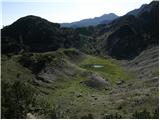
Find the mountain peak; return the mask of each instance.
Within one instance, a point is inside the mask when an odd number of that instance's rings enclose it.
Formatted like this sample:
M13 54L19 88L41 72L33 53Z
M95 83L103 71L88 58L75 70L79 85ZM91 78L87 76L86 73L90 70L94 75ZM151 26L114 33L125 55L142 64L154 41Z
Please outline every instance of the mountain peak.
M152 8L159 5L159 1L153 1L149 4L144 4L139 8L131 11L126 14L128 15L132 15L137 16L141 14L146 11L149 12L150 12Z
M99 17L104 17L108 20L109 19L113 19L119 17L117 15L113 13L108 13L110 14L105 14Z
M114 13L110 13L109 14L105 14L102 16L106 15L111 16L118 16Z
M13 27L17 29L25 29L23 28L27 29L36 28L34 27L39 28L43 27L41 26L45 26L49 28L51 27L49 26L51 26L56 28L61 26L60 25L56 23L53 23L45 19L38 16L32 15L28 15L20 18L12 24L10 25ZM9 27L7 26L3 28Z
M22 17L15 22L19 21L17 22L22 21L28 20L27 21L29 20L30 21L40 21L49 22L49 21L45 19L38 16L32 15L29 15Z

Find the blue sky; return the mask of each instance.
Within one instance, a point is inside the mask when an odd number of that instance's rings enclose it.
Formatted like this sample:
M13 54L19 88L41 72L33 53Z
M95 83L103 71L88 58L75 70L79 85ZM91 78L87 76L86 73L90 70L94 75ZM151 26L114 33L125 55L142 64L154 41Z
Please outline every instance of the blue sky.
M103 14L114 13L120 16L126 14L127 12L136 8L139 8L142 4L147 3L149 3L153 0L2 0L1 9L2 7L2 24L4 25L8 25L12 23L21 17L28 15L34 15L42 17L50 21L59 23L66 22L71 22L76 21L87 18L91 18L103 15Z

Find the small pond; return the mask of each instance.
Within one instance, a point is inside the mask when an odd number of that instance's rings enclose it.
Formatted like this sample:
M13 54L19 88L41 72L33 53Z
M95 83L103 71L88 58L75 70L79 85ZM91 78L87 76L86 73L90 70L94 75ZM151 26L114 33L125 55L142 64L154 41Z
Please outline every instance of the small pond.
M99 64L95 64L91 66L95 68L101 68L105 66Z

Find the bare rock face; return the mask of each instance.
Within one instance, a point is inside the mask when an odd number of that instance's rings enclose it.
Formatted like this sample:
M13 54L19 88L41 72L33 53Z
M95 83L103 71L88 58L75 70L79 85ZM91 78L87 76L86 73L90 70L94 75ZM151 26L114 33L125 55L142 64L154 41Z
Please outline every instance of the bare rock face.
M88 78L90 79L85 82L87 86L89 86L95 88L103 88L107 85L107 81L105 79L98 75L94 74L93 74Z

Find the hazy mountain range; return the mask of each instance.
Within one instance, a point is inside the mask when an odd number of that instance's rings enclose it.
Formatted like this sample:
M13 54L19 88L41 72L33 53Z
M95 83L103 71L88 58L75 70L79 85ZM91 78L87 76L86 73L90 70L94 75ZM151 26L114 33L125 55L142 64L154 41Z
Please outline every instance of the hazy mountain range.
M113 13L109 13L111 14L105 14L99 17L92 18L80 20L80 21L69 23L61 23L61 27L74 28L84 27L91 26L95 26L99 24L106 23L106 24L114 20L115 19L119 17L115 14Z

